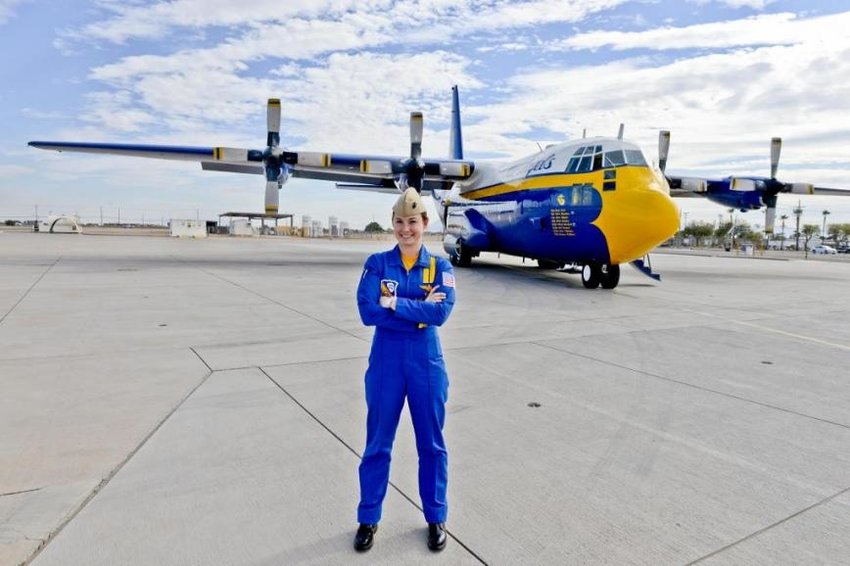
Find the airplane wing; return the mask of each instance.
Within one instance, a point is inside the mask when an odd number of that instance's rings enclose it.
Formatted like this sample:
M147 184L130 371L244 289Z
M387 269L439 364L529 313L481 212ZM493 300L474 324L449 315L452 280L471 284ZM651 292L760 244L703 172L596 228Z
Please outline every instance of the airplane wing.
M756 210L766 206L765 233L773 233L778 195L782 193L809 195L850 196L850 190L822 187L817 187L809 183L788 183L780 181L776 178L782 142L781 138L771 138L770 177L746 176L730 176L720 179L713 179L670 175L665 172L670 142L670 131L662 130L659 134L659 168L666 178L669 186L671 197L705 197L726 207L748 210Z
M454 183L470 177L476 168L474 162L463 159L460 135L460 118L457 88L453 87L453 97L450 159L422 159L421 154L423 131L423 117L421 112L411 112L410 117L410 155L405 157L362 154L341 154L325 152L289 151L280 147L281 99L269 99L267 107L267 143L264 149L104 143L38 141L29 142L30 146L46 150L118 155L149 158L200 162L202 170L264 175L266 179L265 208L268 213L276 213L279 205L278 191L290 177L306 178L337 182L339 188L385 192L397 192L413 186L417 191L450 189Z
M276 152L228 147L206 147L74 142L31 141L28 145L36 148L61 152L76 152L199 162L204 170L254 174L264 174L266 159L275 156L281 165L285 165L293 177L335 181L346 184L356 184L397 190L395 183L397 177L408 172L410 168L409 158L395 156L347 154L338 154L326 152L304 152L283 150ZM425 188L448 188L455 182L469 177L474 170L474 162L467 160L439 160L425 159L414 165L420 166Z

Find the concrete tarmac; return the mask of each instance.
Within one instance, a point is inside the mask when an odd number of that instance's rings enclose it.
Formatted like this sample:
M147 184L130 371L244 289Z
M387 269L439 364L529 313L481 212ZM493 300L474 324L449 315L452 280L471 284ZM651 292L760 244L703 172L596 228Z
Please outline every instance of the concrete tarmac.
M361 325L353 298L365 257L392 242L216 238L192 240L147 237L56 235L6 232L0 240L0 565L223 564L847 564L850 541L850 261L766 261L741 257L652 256L661 284L625 267L617 290L585 290L577 275L543 271L514 258L488 256L457 272L458 303L441 336L451 382L446 431L450 462L448 546L441 554L429 553L418 498L415 445L406 411L399 429L384 517L372 551L358 555L352 548L358 498L357 467L366 435L363 381L372 330Z

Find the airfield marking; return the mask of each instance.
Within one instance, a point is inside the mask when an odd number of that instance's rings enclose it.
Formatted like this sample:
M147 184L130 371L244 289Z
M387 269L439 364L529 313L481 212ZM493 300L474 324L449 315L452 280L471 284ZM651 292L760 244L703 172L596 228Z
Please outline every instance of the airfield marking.
M285 388L267 373L263 367L255 366L261 372L270 380L272 384L278 388L308 415L360 460L363 456L358 452L312 412ZM482 564L488 564L479 555L458 538L450 531L446 529L447 535L451 537L454 541ZM422 513L423 509L417 503L393 482L389 480L388 485L418 510Z
M7 316L13 312L17 307L29 294L34 288L42 279L62 258L62 256L58 256L54 262L50 264L47 268L26 291L20 298L0 319L0 325L4 322Z
M725 322L729 322L782 335L793 338L804 340L823 345L838 348L846 351L850 351L850 346L836 343L809 336L789 332L749 322L725 318L721 316L709 313L698 311L691 309L682 309L687 312L690 312L712 318L718 319Z
M706 560L723 552L739 544L755 537L810 510L829 502L850 491L850 486L826 498L800 510L778 521L771 524L727 545L689 563L685 566L690 566Z

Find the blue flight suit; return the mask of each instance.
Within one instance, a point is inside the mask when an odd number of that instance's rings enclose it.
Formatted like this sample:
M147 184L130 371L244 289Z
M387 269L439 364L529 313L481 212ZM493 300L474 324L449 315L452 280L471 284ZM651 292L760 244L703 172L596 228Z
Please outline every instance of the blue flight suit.
M432 255L422 245L418 260L408 273L404 267L398 245L391 250L370 256L366 262L357 293L359 313L364 324L375 328L365 381L366 402L368 411L366 446L359 469L361 497L358 509L358 523L372 524L380 522L383 501L388 485L392 446L403 405L406 397L414 429L419 460L419 490L426 523L446 522L447 452L442 432L449 384L436 327L447 321L455 301L453 266L446 260ZM425 302L431 284L447 295L442 303ZM382 294L396 294L397 300L395 311L381 307L379 301Z

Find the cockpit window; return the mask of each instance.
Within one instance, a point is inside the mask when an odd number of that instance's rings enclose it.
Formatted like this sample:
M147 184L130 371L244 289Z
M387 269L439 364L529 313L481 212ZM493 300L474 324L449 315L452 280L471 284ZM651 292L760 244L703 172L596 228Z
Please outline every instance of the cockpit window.
M566 169L566 173L585 173L602 168L602 145L591 145L577 148L569 162Z
M615 167L620 166L625 164L625 157L623 154L622 150L615 150L604 153L604 167Z
M626 149L628 150L624 150L626 161L629 165L647 166L647 163L645 159L640 150L630 150Z

